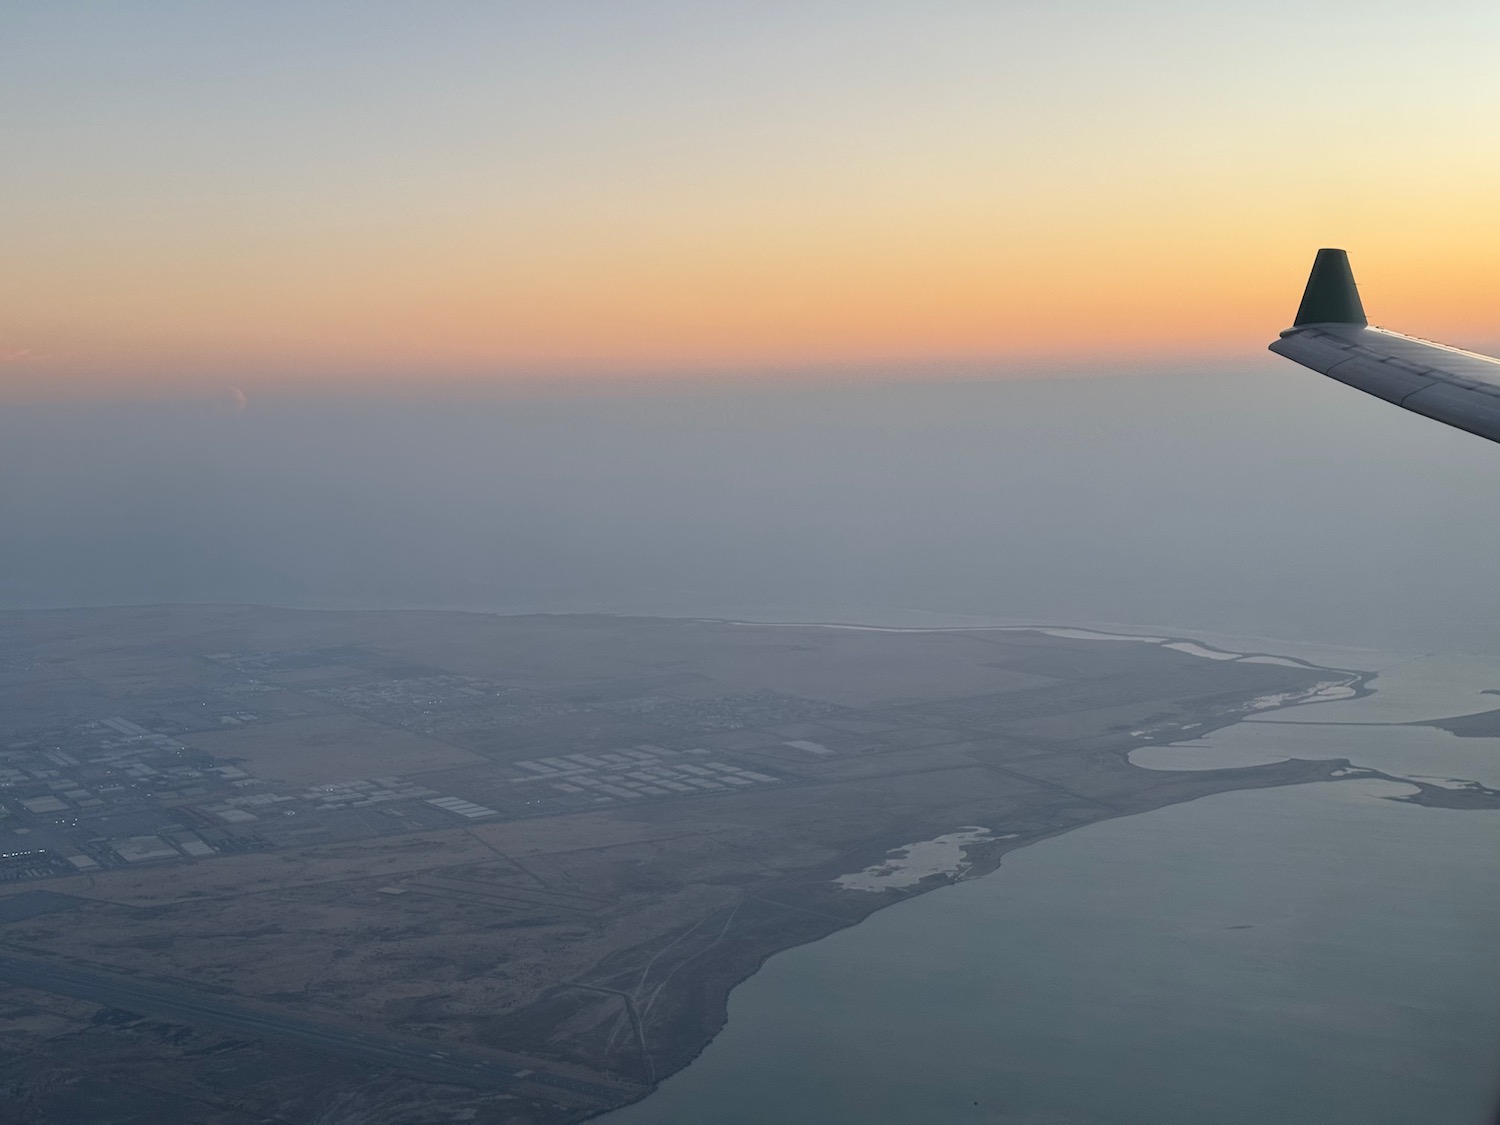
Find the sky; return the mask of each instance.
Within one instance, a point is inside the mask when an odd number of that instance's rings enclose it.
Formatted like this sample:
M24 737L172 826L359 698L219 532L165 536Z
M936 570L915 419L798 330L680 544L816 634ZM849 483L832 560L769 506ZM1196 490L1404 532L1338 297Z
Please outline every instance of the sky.
M1273 653L1282 639L1408 652L1500 653L1500 471L1494 446L1284 362L1262 370L1058 378L666 385L611 394L264 395L239 412L187 398L11 404L0 415L0 609L159 602L231 602L339 608L451 608L498 612L602 612L926 625L980 619L1111 627L1212 640L1216 633ZM1366 656L1334 662L1373 667Z
M1290 319L1314 248L1349 248L1373 321L1475 348L1499 343L1500 229L1493 212L1500 158L1493 117L1500 98L1500 5L1484 0L1429 4L1342 0L990 2L525 2L0 3L0 397L126 396L235 387L538 381L1081 370L1231 362L1259 352Z

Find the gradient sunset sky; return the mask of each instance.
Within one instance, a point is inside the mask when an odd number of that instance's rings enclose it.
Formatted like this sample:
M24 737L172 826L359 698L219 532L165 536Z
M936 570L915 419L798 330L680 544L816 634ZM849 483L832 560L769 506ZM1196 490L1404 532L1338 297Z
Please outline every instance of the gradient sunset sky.
M1493 0L1180 2L732 2L60 3L0 2L0 390L25 397L100 388L116 393L268 381L514 379L977 367L1016 370L1105 363L1222 362L1257 353L1290 319L1315 247L1348 247L1373 321L1473 347L1500 341L1500 5Z

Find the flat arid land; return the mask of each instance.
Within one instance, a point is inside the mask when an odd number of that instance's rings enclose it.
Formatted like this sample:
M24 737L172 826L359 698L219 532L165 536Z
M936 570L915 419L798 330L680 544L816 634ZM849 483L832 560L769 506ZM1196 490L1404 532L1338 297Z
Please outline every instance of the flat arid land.
M912 631L592 616L296 611L200 605L0 614L0 1095L13 1122L573 1122L635 1099L693 1059L724 1023L727 993L774 952L820 938L894 902L997 867L1007 852L1079 826L1230 790L1371 776L1340 759L1178 773L1131 766L1133 747L1195 737L1256 712L1362 692L1363 676L1261 654L1227 654L1174 638L1123 639L1065 629Z

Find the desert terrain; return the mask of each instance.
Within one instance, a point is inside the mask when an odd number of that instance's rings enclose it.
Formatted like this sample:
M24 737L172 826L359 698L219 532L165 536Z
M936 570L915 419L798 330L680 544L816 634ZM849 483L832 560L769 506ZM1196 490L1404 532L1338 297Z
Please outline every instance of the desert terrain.
M1084 824L1235 789L1334 780L1350 774L1345 761L1294 761L1236 770L1160 771L1130 765L1131 748L1196 736L1255 712L1363 691L1361 675L1258 654L1226 654L1175 639L1120 640L1068 629L909 631L593 616L301 611L187 605L0 614L0 1080L17 1121L576 1121L637 1098L692 1059L724 1023L727 993L775 951L822 937L896 901L993 869L1009 851Z

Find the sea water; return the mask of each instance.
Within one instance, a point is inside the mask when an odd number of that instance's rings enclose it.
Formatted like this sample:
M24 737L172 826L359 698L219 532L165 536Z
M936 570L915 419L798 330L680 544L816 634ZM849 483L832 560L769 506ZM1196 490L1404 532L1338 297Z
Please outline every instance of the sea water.
M1009 854L999 870L893 906L819 942L781 953L731 995L728 1025L695 1062L641 1103L606 1117L610 1125L781 1122L797 1123L1016 1122L1041 1123L1479 1122L1495 1109L1500 1073L1500 813L1427 808L1390 799L1416 790L1399 782L1356 777L1347 781L1229 793L1086 827ZM1149 768L1201 768L1300 757L1345 757L1388 774L1500 780L1500 740L1459 738L1431 728L1387 724L1488 709L1480 687L1500 684L1500 668L1481 660L1390 657L1370 698L1278 711L1179 746L1144 748L1134 758Z

